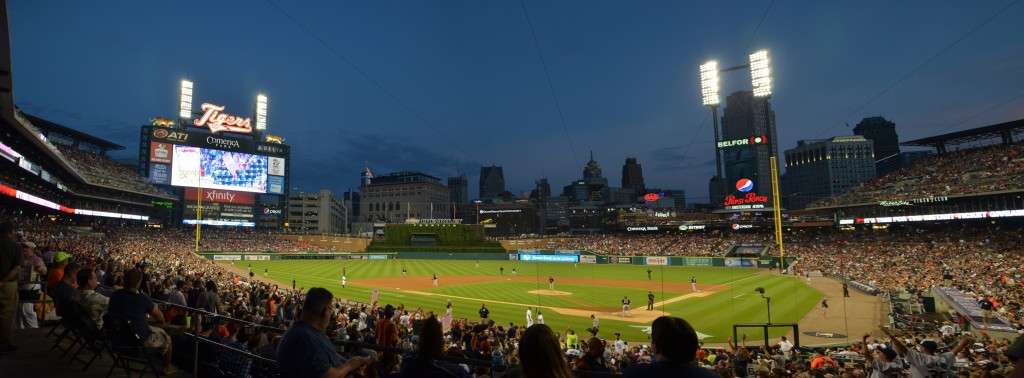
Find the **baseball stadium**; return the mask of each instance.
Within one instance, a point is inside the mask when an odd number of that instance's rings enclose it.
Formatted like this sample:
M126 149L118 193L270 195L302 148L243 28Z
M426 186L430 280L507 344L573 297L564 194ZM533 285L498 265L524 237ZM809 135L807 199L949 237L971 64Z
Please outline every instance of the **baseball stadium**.
M1011 20L1024 17L1019 3L957 2L956 6L825 2L703 3L479 2L247 2L0 2L0 376L5 377L476 378L817 377L1024 377L1024 112L1019 105L1023 35Z

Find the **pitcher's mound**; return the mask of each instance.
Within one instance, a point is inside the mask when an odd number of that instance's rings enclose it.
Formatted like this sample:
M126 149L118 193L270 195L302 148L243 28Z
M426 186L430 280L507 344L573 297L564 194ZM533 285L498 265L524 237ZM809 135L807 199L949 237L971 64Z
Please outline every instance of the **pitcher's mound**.
M543 289L539 290L532 290L527 293L539 295L562 296L573 295L569 292L554 290Z

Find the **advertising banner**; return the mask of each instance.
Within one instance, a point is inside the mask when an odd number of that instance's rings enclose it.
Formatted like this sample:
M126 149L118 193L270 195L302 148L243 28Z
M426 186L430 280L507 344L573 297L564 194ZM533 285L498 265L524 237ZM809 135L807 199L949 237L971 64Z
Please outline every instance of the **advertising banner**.
M245 255L245 260L249 260L262 261L270 260L270 256L268 255Z
M253 193L214 189L206 189L202 189L203 201L206 202L225 203L247 205L251 205L255 203L255 196ZM185 188L185 201L196 201L199 190L195 188Z
M713 266L713 259L708 257L683 257L683 265L692 266Z
M154 127L150 133L154 143L158 142L181 145L233 151L249 152L254 150L254 145L251 140L243 138L236 138L224 135L213 135L208 133L165 128L161 127Z
M172 162L172 157L173 145L169 143L156 142L152 142L150 145L150 162L155 163L166 163L168 164Z
M632 263L632 259L629 257L623 257L619 256L621 257L616 257L615 262L615 263L620 264L630 264Z
M268 175L285 176L285 159L277 157L268 157Z
M218 261L238 261L242 260L241 255L213 255L213 260Z
M730 267L755 267L755 260L751 259L733 258L725 258L725 266Z
M645 261L646 265L668 265L668 259L667 257L657 256L649 256L645 258Z
M289 147L285 145L272 143L256 143L256 153L277 156L287 156L289 153Z
M580 255L579 257L579 261L580 263L593 264L597 264L597 256L593 255Z
M575 263L579 261L579 256L571 255L552 255L530 254L519 254L519 261L529 261L552 262L570 262Z
M158 184L165 184L165 185L170 183L170 167L166 164L151 164L150 167L149 178L151 183Z
M273 194L284 194L284 177L280 176L267 176L268 191L266 192Z

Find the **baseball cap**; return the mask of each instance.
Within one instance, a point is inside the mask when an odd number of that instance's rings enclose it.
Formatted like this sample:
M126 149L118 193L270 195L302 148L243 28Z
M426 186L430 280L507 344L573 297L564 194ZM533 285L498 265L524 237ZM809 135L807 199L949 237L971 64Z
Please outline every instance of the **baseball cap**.
M891 348L879 348L879 351L886 356L889 361L893 361L897 356L897 352Z
M938 344L934 341L930 340L923 340L919 345L923 347L926 350L931 353L935 353L936 352L938 348Z
M57 252L54 256L54 261L55 263L59 263L70 259L71 257L72 256L68 253L64 252Z
M32 249L36 248L36 244L35 243L30 241L25 241L27 242L22 243L23 246L28 248L32 248Z

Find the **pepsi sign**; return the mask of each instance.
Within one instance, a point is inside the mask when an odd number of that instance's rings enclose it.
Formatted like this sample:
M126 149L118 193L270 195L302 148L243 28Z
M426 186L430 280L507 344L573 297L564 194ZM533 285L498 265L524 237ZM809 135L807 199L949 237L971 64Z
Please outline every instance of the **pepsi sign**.
M740 178L735 184L736 190L742 193L746 193L752 191L754 187L754 182L747 178Z

